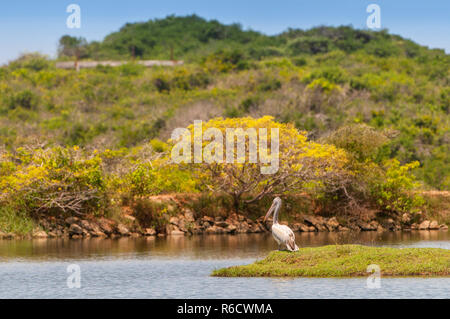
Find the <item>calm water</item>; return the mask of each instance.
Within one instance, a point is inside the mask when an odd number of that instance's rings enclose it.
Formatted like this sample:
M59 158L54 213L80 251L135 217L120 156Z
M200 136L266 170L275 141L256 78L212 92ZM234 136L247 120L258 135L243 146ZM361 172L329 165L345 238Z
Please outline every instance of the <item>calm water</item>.
M189 237L145 238L134 239L126 238L113 240L95 239L74 241L62 240L0 241L0 298L450 298L450 278L382 278L380 289L366 289L366 278L325 279L311 278L282 279L264 278L215 278L209 276L213 269L234 265L249 264L277 247L270 234L232 235L210 235ZM450 233L441 231L403 232L377 234L372 232L361 233L355 237L326 233L297 234L297 241L302 247L341 243L356 243L377 246L414 247L433 247L450 249ZM73 264L79 265L81 272L81 288L68 288L67 283L68 276L67 267Z

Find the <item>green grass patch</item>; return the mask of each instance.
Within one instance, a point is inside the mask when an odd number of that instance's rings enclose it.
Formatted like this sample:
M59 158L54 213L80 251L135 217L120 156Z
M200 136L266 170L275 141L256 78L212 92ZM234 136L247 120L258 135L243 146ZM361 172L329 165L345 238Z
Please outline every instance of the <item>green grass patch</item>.
M450 276L450 250L434 248L404 248L372 247L357 245L331 245L322 247L302 248L297 252L273 251L264 259L249 265L237 266L215 270L211 276L226 277L335 277L368 276L367 267L372 264L378 265L381 270L381 276Z
M11 208L7 207L2 207L0 210L0 231L7 233L12 233L22 235L24 235L32 233L34 226L32 219L24 212L17 211Z

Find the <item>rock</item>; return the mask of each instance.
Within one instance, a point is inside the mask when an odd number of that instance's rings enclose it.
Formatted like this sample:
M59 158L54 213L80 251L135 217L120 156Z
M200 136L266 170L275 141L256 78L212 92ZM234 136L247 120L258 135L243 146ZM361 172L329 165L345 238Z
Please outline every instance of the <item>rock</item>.
M384 232L385 230L382 225L378 224L376 231L379 232Z
M87 230L83 229L83 235L82 233L83 237L84 237L88 238L92 236L91 235Z
M232 234L236 233L237 229L237 227L233 225L228 225L226 229L226 232Z
M435 230L439 229L439 225L437 221L433 220L430 224L429 229Z
M8 233L4 236L4 240L5 239L11 240L16 238L17 236L13 233Z
M309 227L302 223L297 223L296 225L297 231L302 232L309 232Z
M70 237L73 239L81 239L82 237L82 235L79 235L75 234Z
M46 232L42 230L37 231L33 232L32 237L35 238L47 238L48 236Z
M392 218L388 218L385 224L385 227L390 230L393 231L401 230L401 228L399 224L395 222Z
M380 228L380 226L382 230L382 226L375 220L373 220L373 222L372 220L369 224L371 228L372 226L373 230L377 230L377 232Z
M411 218L410 214L406 213L403 214L401 219L403 224L410 224L411 220Z
M375 227L369 223L367 223L363 221L358 221L357 224L359 228L363 231L373 231L377 230L377 227Z
M188 222L184 219L184 216L181 216L179 219L178 227L181 231L185 232L185 233L190 231L190 228L192 228L192 223Z
M211 225L211 226L214 225L215 221L212 217L206 216L205 215L202 219L203 223L206 224L204 223Z
M320 232L323 231L327 231L328 229L326 228L324 219L320 216L304 216L304 220L307 225L315 227L316 230Z
M114 222L104 218L100 218L97 222L99 227L100 227L101 231L108 235L111 235L114 231L114 227L115 223Z
M418 230L419 229L419 225L417 223L413 223L411 226L411 230Z
M116 228L117 232L122 236L129 236L130 232L127 227L120 223L119 223Z
M187 222L193 222L195 221L194 214L193 212L189 210L185 210L184 215L185 218Z
M179 218L174 216L170 218L169 221L170 224L175 225L177 226L179 223Z
M238 232L243 233L250 233L251 231L249 224L244 220L239 223L237 229L238 227Z
M83 234L83 230L79 225L75 224L71 224L69 228L69 234L73 237L75 235L81 235Z
M226 228L229 226L229 223L225 221L221 220L222 221L217 221L216 220L215 225L219 227Z
M195 225L191 231L194 234L203 234L204 228L202 226L196 225Z
M313 226L309 226L308 228L308 232L315 232L318 230Z
M101 231L93 231L89 233L91 234L90 235L93 237L107 237L107 235Z
M338 230L339 231L344 231L342 232L346 231L350 231L350 229L344 226L339 225Z
M361 230L361 229L356 223L350 222L352 223L348 223L346 227L347 227L352 231L356 232L360 232Z
M86 220L80 220L78 224L81 227L89 231L93 230L90 222Z
M5 233L1 231L0 232L0 239L2 239L6 237L6 233Z
M422 222L419 226L419 230L428 230L430 226L430 221L426 220Z
M69 217L65 219L65 223L68 225L75 224L79 221L79 218L77 217Z
M257 225L255 224L251 224L253 225L249 225L249 227L247 233L258 233L259 231L259 229Z
M439 228L441 230L448 230L448 226L444 224L441 224Z
M258 221L259 228L260 228L262 232L266 232L269 231L268 225L265 223L261 221Z
M146 228L144 231L144 235L147 236L155 236L156 234L156 230L153 228Z
M166 234L168 235L172 235L173 233L177 233L181 231L182 232L179 228L178 226L171 224L167 225L166 226ZM184 232L183 233L184 235Z
M185 234L186 233L180 230L174 230L169 234L172 236L184 236Z
M82 220L77 224L81 227L85 230L86 230L86 233L90 236L98 237L105 236L100 227L96 224L87 220Z
M332 217L326 222L326 226L330 232L332 232L338 230L339 226L339 222L337 221L336 217Z
M262 224L258 223L256 224L255 225L256 229L257 227L257 232L259 233L263 233L267 231L267 230Z
M136 218L130 215L126 214L124 214L123 217L128 220L132 222L133 222L137 219Z

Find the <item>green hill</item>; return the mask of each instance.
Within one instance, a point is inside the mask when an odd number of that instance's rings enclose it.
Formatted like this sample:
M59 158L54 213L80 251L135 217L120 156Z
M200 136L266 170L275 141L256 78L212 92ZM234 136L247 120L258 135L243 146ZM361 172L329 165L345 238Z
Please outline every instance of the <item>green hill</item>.
M240 24L225 25L215 20L209 21L195 15L182 17L170 16L163 19L157 19L139 23L128 23L118 31L106 36L102 42L93 42L85 46L83 54L84 58L99 59L124 59L132 57L150 59L167 59L172 58L196 61L207 53L222 48L229 48L238 49L246 53L249 58L258 60L269 57L286 56L295 56L301 54L316 54L339 50L349 53L363 49L370 54L381 57L396 55L415 57L428 51L413 42L394 35L390 35L387 31L375 32L363 30L356 30L349 26L333 27L320 26L309 30L290 29L276 36L268 36L256 31L248 30L243 30Z
M102 42L62 41L60 49L60 59L65 60L76 54L85 59L167 59L173 58L186 61L185 65L172 68L158 67L147 69L133 63L117 68L101 67L78 72L55 69L54 62L37 55L23 56L0 70L0 144L11 151L23 146L76 145L92 149L115 149L138 145L155 138L167 139L174 128L190 125L195 118L205 120L218 116L231 117L273 115L277 121L294 123L298 129L307 130L309 138L315 140L326 139L329 134L339 128L356 123L366 123L392 139L375 155L376 159L397 158L403 163L419 160L420 166L414 173L428 185L440 189L450 189L449 109L450 103L449 75L450 57L442 50L432 50L385 31L375 32L347 27L317 27L307 31L290 29L276 36L268 36L258 32L244 30L238 24L226 25L195 16L171 17L126 25L117 32L110 34Z

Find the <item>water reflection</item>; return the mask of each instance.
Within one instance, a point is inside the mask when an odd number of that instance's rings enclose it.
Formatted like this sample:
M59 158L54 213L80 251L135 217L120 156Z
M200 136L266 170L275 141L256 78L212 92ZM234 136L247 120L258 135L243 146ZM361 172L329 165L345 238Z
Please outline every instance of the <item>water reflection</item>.
M0 261L28 259L46 260L63 259L97 259L153 257L162 258L211 259L246 258L256 258L264 256L270 251L276 249L276 244L270 234L240 234L235 236L225 235L208 235L187 237L175 236L164 238L156 237L140 238L101 239L72 240L64 239L17 241L0 241ZM370 232L364 232L356 234L332 233L296 233L298 246L304 247L317 246L340 243L350 243L380 246L394 246L437 247L450 249L450 231L412 231L410 232L386 232L382 233Z

